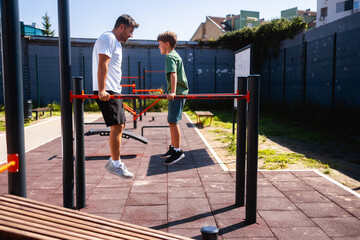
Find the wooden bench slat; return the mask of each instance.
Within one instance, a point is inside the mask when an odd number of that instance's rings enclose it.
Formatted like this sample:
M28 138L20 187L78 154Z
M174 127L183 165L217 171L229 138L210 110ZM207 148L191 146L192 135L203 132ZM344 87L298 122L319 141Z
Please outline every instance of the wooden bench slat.
M48 230L40 228L38 228L36 224L29 226L31 225L24 225L20 220L18 221L11 221L7 219L0 219L0 225L5 226L16 229L19 231L22 231L38 235L39 234L40 234L48 238L63 239L84 239L73 236L66 236L62 234L60 234L56 232L51 232Z
M15 228L13 226L9 227L8 226L4 226L3 221L0 221L0 239L4 239L23 240L31 240L35 239L44 240L58 240L62 238L58 238L47 236L41 235L36 233L23 231Z
M150 240L152 235L156 240L158 237L162 237L162 232L154 230L152 233L148 228L142 227L136 225L126 224L121 221L121 225L115 220L112 221L115 223L109 223L109 219L104 218L100 220L96 220L96 218L100 218L102 217L95 216L69 209L64 209L67 211L63 212L64 208L59 207L41 203L38 205L33 205L30 203L24 203L20 201L19 203L27 206L30 208L37 208L46 213L53 212L60 218L64 215L69 216L73 222L78 220L79 218L83 220L82 224L89 224L93 227L99 226L103 229L105 225L106 226L113 231L135 235L139 233L148 235ZM3 199L0 196L0 204ZM80 216L84 214L86 216ZM179 239L178 237L173 239ZM11 197L16 197L15 195ZM45 207L45 205L49 205ZM125 226L130 225L132 226Z
M27 211L15 209L7 207L0 206L0 210L7 211L7 213L0 213L0 218L3 216L7 216L9 220L15 218L18 223L19 220L24 222L25 224L28 223L32 226L37 223L42 228L51 231L54 229L57 229L55 231L66 235L70 232L79 237L86 239L113 239L114 237L129 240L141 239L139 234L138 237L127 236L125 230L123 234L117 234L113 232L107 231L96 231L96 229L92 229L91 227L87 227L83 225L65 221L58 219L54 219L50 217L39 214L30 213Z
M51 205L32 200L11 195L0 196L0 206L11 208L12 207L17 210L11 210L18 214L22 211L26 212L25 217L37 216L35 218L42 218L38 221L48 221L50 225L58 223L64 224L65 227L72 227L74 226L79 227L80 231L93 231L92 236L97 236L93 234L105 234L105 236L119 237L119 234L124 239L170 239L175 240L184 239L190 239L185 237L184 237L136 225L122 222L97 216L74 210Z

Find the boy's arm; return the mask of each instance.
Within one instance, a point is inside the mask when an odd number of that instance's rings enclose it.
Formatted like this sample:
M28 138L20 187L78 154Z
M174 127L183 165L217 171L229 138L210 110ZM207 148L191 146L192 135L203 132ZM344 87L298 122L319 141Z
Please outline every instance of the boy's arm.
M98 95L100 100L103 101L108 101L110 98L110 94L105 91L106 81L107 74L108 70L108 65L110 61L110 57L104 54L99 54L99 60L97 76L98 78Z
M172 72L170 73L171 87L171 92L167 95L167 99L170 100L174 100L174 98L176 94L177 79L177 75L176 72Z

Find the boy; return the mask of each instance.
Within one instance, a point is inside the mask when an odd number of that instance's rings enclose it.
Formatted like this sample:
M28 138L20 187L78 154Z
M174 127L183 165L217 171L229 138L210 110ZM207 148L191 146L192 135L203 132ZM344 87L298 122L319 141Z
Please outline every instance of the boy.
M187 95L189 90L186 76L182 60L178 53L174 50L177 42L177 37L175 33L167 31L158 36L157 40L159 43L159 48L162 55L166 54L165 70L168 89L168 93L167 98L169 100L168 115L168 121L170 129L171 139L171 144L168 151L164 155L160 156L165 160L164 164L167 165L174 164L186 156L180 148L180 132L177 122L181 120L183 108L185 103L185 99L174 99L175 95Z

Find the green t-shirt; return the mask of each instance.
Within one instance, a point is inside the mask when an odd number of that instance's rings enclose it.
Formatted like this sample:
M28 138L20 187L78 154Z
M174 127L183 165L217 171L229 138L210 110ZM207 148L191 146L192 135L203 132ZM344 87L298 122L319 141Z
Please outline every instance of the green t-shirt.
M176 72L177 76L177 80L176 95L184 95L188 94L189 89L188 86L187 78L185 72L182 59L181 58L178 53L174 50L172 50L166 57L165 69L166 75L167 84L169 94L171 91L171 84L170 73L175 72Z

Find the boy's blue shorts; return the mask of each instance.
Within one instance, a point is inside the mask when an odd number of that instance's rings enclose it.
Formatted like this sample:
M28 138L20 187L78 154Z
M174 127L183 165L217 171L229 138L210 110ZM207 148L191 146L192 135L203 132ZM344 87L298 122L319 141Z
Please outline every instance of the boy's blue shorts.
M182 119L182 113L186 99L175 99L173 100L169 100L168 113L168 123L178 123L178 121Z

